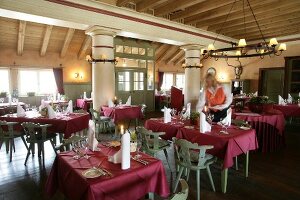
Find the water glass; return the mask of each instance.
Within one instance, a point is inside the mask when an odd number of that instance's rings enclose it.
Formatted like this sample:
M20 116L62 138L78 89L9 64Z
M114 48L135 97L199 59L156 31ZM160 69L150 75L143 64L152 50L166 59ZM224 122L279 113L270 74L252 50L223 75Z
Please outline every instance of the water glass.
M142 139L140 135L141 134L137 134L137 139L136 152L135 159L138 159L142 157L139 153L141 148L142 148Z

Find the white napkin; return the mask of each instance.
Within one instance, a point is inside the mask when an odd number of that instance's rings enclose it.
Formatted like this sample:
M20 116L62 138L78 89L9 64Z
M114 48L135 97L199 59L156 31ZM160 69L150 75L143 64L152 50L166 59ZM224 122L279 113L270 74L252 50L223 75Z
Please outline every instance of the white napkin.
M108 161L113 163L116 164L123 162L122 161L122 153L121 148L118 152L113 155L108 157Z
M47 105L48 113L48 117L51 119L56 117L56 114L52 107L53 106Z
M281 105L285 105L285 102L283 98L279 95L278 96L278 104Z
M165 107L164 108L164 123L168 123L171 122L171 110Z
M227 111L227 115L225 119L222 120L223 125L224 124L228 124L230 126L231 125L232 115L232 110L230 107Z
M66 113L73 113L73 105L72 100L69 100L67 110L66 108Z
M258 96L258 91L257 91L252 95L256 97Z
M12 103L12 99L10 94L8 96L8 100L10 106Z
M18 104L17 107L17 117L22 117L26 116L25 110L24 110L20 104Z
M288 97L287 102L291 104L293 102L293 98L292 98L291 94L288 94Z
M88 140L89 148L93 151L97 150L98 142L96 138L95 131L95 124L91 119L89 122L88 136Z
M126 102L126 105L130 106L131 104L131 96L129 96Z
M188 103L187 106L186 111L183 115L184 120L185 119L189 119L190 118L191 108L191 103Z
M122 170L125 170L130 168L130 134L126 131L125 135L124 133L121 139L121 155L122 153L121 160L121 166Z
M83 99L86 99L87 98L86 93L85 91L83 94Z
M201 133L210 132L211 130L211 126L206 120L206 115L202 112L200 112L200 131Z
M61 100L61 96L59 92L57 95L57 100L60 101Z
M114 107L114 102L113 104L112 100L109 99L108 102L108 107L111 107L109 108Z

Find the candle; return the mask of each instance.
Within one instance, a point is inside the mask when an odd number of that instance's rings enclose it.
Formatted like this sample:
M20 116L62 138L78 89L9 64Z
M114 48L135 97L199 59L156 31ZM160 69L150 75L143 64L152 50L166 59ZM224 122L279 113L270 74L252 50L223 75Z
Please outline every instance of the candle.
M204 111L206 114L208 110L207 106L204 106Z
M120 130L121 135L125 134L124 133L124 127L125 126L121 125Z
M114 100L117 100L117 97L115 95Z

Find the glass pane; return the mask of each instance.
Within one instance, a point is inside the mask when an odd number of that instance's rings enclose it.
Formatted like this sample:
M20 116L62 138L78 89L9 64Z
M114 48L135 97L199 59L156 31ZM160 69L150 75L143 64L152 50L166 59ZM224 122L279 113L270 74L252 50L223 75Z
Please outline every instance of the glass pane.
M131 54L131 50L132 50L130 46L124 46L124 53Z
M164 90L170 90L172 85L173 85L173 74L167 73L165 73L163 77L163 83L161 88Z
M154 57L154 52L153 48L147 48L147 55L152 57L153 55Z
M185 78L184 74L176 74L176 87L180 88L184 88L184 84Z
M118 90L121 91L130 91L130 72L118 72Z
M146 60L139 60L139 67L142 68L146 68Z
M138 48L136 47L132 47L132 54L138 54L139 52Z
M139 48L139 55L145 55L145 49L143 48Z
M154 90L154 65L153 61L148 61L147 77L147 89L150 90Z
M29 92L33 92L37 93L38 91L38 73L39 72L31 70L33 71L27 70L29 71L21 70L19 72L19 88L20 94L26 95Z
M124 84L125 86L124 82L119 82L118 85L118 90L120 91L124 91L125 89L125 88Z
M144 90L144 82L139 82L139 90Z
M116 52L119 53L123 53L123 46L121 45L116 45Z
M56 92L57 90L56 84L53 72L52 70L47 70L43 71L40 71L39 74L39 94L52 94Z
M0 73L0 92L9 92L9 70L5 70L7 69L3 70L1 68Z
M134 81L138 81L138 72L134 72Z

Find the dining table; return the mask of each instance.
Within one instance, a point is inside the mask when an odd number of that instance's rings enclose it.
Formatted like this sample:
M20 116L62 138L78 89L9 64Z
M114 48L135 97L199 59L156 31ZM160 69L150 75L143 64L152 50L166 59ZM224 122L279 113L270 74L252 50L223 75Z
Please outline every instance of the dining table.
M90 107L90 106L93 102L94 101L90 98L85 98L87 99L77 99L76 102L76 107L80 108L86 111L89 111Z
M125 120L136 120L136 124L138 119L142 119L143 117L141 106L133 105L118 105L114 107L102 106L101 109L102 111L104 116L109 117L111 118L114 123L116 123L116 124Z
M21 123L26 122L30 122L44 124L50 124L53 125L49 127L49 132L52 133L58 133L63 134L64 138L68 138L73 134L82 131L87 131L90 118L89 114L87 113L72 113L64 115L60 115L54 118L45 117L40 115L37 111L26 111L26 115L22 117L18 116L17 117L17 113L0 116L0 120L10 122L18 122L18 125L14 126L17 131L22 131L23 129L21 125Z
M284 116L281 112L276 110L272 110L272 112L268 113L254 113L250 111L237 112L233 113L233 119L247 121L256 131L258 141L259 145L259 150L265 153L268 152L274 152L279 150L285 147L285 120Z
M169 196L170 191L166 176L164 167L162 161L141 152L142 160L147 162L146 165L131 159L130 162L130 168L126 170L121 170L121 164L115 164L108 161L108 156L114 155L119 149L119 147L109 147L98 144L99 151L88 151L89 159L83 158L77 160L73 159L74 152L70 151L58 154L54 162L46 183L46 194L51 197L55 194L58 189L68 199L77 200L94 200L98 199L105 200L113 200L120 199L136 200L141 199L149 193L155 193L160 196L165 198ZM94 167L105 170L109 175L92 178L87 178L83 175L83 171Z
M291 104L283 105L275 104L277 105L273 105L273 108L277 110L281 111L286 119L288 118L295 117L300 117L300 105L296 104Z

